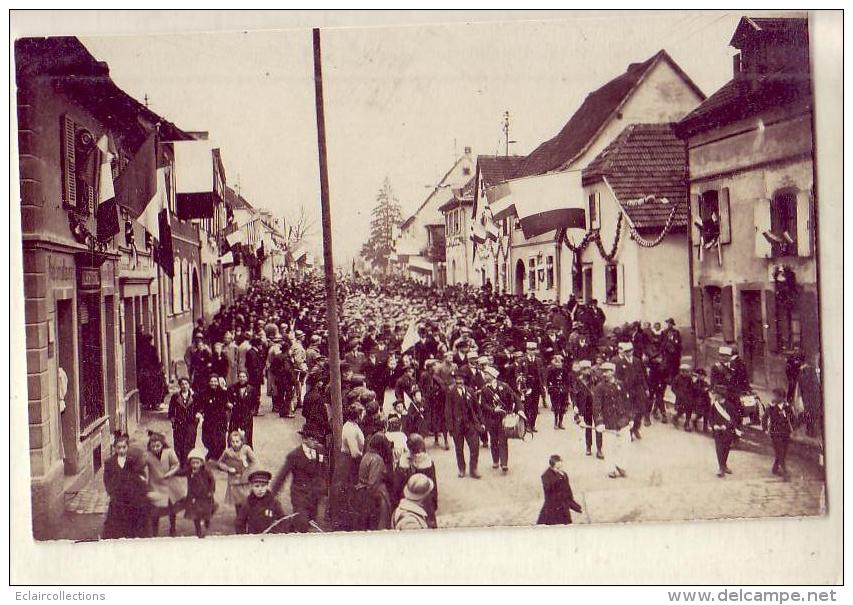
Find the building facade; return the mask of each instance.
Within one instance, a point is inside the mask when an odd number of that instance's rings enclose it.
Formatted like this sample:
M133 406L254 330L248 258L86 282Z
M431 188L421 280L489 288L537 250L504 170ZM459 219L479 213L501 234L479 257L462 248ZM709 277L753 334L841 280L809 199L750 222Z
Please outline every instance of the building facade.
M697 356L702 364L714 363L719 345L736 346L745 360L752 382L772 386L785 384L784 366L787 355L800 348L812 360L820 351L816 246L817 222L814 181L813 125L807 19L742 19L730 43L736 50L733 79L683 119L677 130L687 143L690 170L692 295L693 323L697 339Z

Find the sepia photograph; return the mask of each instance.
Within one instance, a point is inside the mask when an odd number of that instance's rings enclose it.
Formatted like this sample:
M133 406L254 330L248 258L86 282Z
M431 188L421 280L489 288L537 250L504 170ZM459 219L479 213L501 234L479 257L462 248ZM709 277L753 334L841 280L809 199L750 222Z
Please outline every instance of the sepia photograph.
M424 530L660 523L825 516L832 465L842 461L827 455L825 427L841 422L840 405L824 411L825 370L824 349L822 299L841 274L822 266L817 123L823 100L814 93L813 14L797 11L562 12L552 19L373 26L177 32L151 25L150 32L14 36L11 43L13 221L20 222L21 277L22 340L27 424L9 462L28 467L31 540L113 544L117 539L218 541L221 536L319 534Z

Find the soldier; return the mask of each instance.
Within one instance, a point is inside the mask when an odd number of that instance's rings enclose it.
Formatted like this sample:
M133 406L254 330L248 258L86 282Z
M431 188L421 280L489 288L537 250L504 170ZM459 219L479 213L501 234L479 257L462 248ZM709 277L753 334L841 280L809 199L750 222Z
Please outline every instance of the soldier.
M554 414L554 430L564 430L563 421L568 403L569 377L563 364L563 357L559 354L555 354L552 359L546 373L546 383L549 396L552 403Z
M603 362L601 366L602 380L593 390L593 405L597 432L602 435L605 431L612 432L612 437L608 439L611 444L609 456L614 470L607 475L611 478L626 478L626 471L624 467L625 451L625 443L628 437L625 430L631 423L631 411L626 391L616 377L616 365L612 362Z
M536 433L537 431L535 427L538 414L539 400L543 392L543 379L544 369L541 361L536 354L537 346L535 342L529 341L526 345L526 353L520 363L519 379L521 393L524 399L524 410L531 432Z
M596 456L599 460L604 458L602 451L603 434L592 429L595 424L593 396L592 363L588 360L580 360L578 364L578 379L572 382L571 395L577 420L582 418L586 426L585 433L586 455L591 457L592 437L595 431L596 451Z
M619 355L610 361L615 365L616 376L627 394L633 410L633 419L630 433L632 440L641 438L639 430L643 417L647 413L648 405L648 389L646 381L646 374L641 361L633 356L633 344L629 342L623 342L618 344L619 350ZM647 425L650 423L647 417Z
M500 466L505 475L508 471L508 440L502 424L505 416L516 411L521 403L518 395L505 383L498 380L498 373L496 369L490 367L486 369L488 381L480 393L480 404L485 426L489 434L493 468Z

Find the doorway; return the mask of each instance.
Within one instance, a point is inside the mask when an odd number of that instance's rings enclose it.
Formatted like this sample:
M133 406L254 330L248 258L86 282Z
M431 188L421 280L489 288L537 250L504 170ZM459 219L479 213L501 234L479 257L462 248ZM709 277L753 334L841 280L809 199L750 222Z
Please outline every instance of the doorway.
M193 321L195 321L202 317L202 310L203 312L201 301L199 279L197 271L193 268L192 275L191 298L191 305Z
M764 338L761 290L743 290L740 295L742 327L741 331L742 339L742 348L743 358L751 381L764 376Z
M526 276L526 271L524 261L520 259L516 261L515 274L515 284L514 293L519 296L524 295L524 284Z
M104 415L103 350L101 332L101 307L100 292L80 294L78 302L79 346L80 370L80 428L81 432Z
M73 315L73 301L69 299L56 301L56 336L57 362L60 368L65 372L67 379L67 390L65 396L65 407L60 416L62 450L65 475L73 475L77 473L77 448L76 444L77 426L77 371Z
M104 301L104 325L106 356L106 370L105 374L106 384L106 401L107 413L109 417L111 430L115 431L118 427L117 406L116 361L116 346L115 331L116 323L115 319L114 296L105 296Z

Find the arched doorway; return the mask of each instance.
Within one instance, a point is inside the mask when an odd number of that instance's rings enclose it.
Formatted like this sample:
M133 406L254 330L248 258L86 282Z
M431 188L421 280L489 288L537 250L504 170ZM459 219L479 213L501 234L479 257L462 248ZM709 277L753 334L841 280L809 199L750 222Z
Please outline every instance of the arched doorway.
M191 303L192 315L194 322L202 316L202 310L199 280L197 269L193 268L192 275L191 298Z
M524 294L524 284L526 273L525 266L523 260L519 259L516 263L515 272L515 284L514 293L520 296Z

